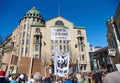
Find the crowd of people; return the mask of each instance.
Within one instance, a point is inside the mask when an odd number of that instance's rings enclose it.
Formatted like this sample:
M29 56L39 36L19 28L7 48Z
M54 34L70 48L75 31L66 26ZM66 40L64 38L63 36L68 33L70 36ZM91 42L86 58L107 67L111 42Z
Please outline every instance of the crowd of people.
M119 80L120 74L120 72L116 71L117 72L113 72L106 74L103 72L95 71L97 72L90 72L89 74L81 73L75 73L71 75L66 75L68 76L62 77L54 76L50 75L46 77L42 76L40 72L36 72L33 76L32 74L29 78L27 75L23 74L12 74L6 77L5 75L5 71L1 70L0 71L0 83L120 83L120 78Z

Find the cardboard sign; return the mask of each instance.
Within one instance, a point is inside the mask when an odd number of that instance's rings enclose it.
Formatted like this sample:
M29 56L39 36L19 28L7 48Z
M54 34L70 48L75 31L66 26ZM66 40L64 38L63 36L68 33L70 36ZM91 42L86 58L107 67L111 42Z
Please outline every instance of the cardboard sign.
M116 64L116 67L119 72L120 72L120 64Z

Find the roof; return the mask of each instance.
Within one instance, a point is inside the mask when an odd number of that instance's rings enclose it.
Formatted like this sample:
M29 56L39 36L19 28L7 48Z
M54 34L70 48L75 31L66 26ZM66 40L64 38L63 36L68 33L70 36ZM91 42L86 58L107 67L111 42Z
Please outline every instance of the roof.
M61 25L53 25L55 26L51 26L51 28L66 28L67 30L68 27Z
M108 46L107 46L105 47L104 47L100 49L95 51L94 54L96 55L100 53L108 53Z
M44 26L44 24L38 23L30 25L34 27L39 27Z
M59 17L64 19L69 22L73 24L74 23L65 18L61 16L57 16L53 18L52 18L46 21L49 21L53 19L55 19Z
M85 29L85 27L78 26L74 26L75 29Z
M40 13L34 6L33 8L29 10L26 14L33 14L40 15Z

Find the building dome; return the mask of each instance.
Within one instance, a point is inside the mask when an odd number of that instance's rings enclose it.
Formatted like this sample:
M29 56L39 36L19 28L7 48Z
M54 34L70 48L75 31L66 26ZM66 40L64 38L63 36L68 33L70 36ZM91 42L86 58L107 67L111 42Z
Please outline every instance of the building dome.
M25 14L34 14L39 15L41 13L34 7Z
M41 16L39 11L34 7L28 11L25 16L26 17L40 17Z

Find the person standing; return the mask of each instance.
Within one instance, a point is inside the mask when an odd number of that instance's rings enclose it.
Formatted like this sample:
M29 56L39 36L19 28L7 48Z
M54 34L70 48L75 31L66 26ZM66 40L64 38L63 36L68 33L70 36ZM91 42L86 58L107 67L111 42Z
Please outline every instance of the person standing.
M77 80L76 73L74 73L72 80L73 83L77 83Z
M32 74L28 80L28 83L34 83L33 75Z
M97 72L94 74L93 75L92 79L93 79L95 83L102 83L102 73L101 72Z
M42 76L40 72L36 72L33 77L34 81L34 83L42 83Z
M73 83L70 76L69 75L68 79L66 79L64 83Z
M9 83L18 83L17 78L18 78L17 75L12 75L12 81Z
M9 82L5 77L5 71L1 70L0 71L0 83L9 83Z

